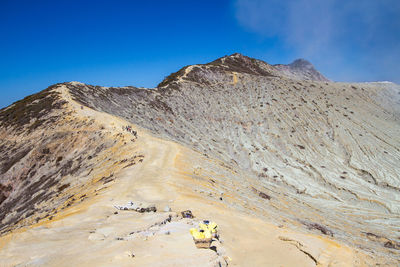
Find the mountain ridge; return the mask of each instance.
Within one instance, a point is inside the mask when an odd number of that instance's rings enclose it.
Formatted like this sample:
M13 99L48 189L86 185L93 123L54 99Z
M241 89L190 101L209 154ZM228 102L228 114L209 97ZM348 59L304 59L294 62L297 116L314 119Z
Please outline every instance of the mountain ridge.
M119 197L154 201L159 205L177 205L180 209L190 208L183 203L190 203L198 214L205 213L196 201L208 206L210 213L224 221L220 210L214 212L212 206L222 205L228 210L281 225L308 234L319 235L347 244L356 250L376 258L377 262L386 263L397 259L400 243L394 237L398 228L400 182L398 164L400 158L399 137L395 134L400 130L398 107L400 87L394 84L342 83L314 80L304 77L283 74L273 66L238 54L234 54L203 65L193 65L182 68L163 85L153 89L131 87L103 87L74 82L56 84L36 95L31 96L0 111L1 163L0 185L1 229L3 235L13 230L64 219L63 215L76 210L84 211L82 207L101 197L103 190L107 191L107 199L118 198L110 193L124 181L137 193L125 192ZM163 153L169 149L183 151L178 164L168 156L159 160L156 147L168 144ZM172 183L184 186L181 192L170 188L173 193L158 195L158 184L147 183L148 178L155 183L161 181L168 187ZM125 168L140 178L143 187L134 188L135 182L123 174ZM293 63L293 68L312 69L306 61ZM315 260L323 262L322 252L308 249ZM123 129L128 123L138 132L138 139ZM157 162L170 162L166 170L161 170ZM108 200L107 212L112 214L112 201ZM152 172L159 172L159 179L151 180ZM282 237L278 243L295 238ZM185 195L196 195L194 202ZM168 168L180 170L171 174ZM141 174L140 170L146 166L146 172ZM295 237L302 243L303 238Z
M206 72L210 70L215 73L218 72L229 72L246 73L246 74L270 77L277 76L287 76L290 78L303 79L319 81L330 81L316 70L311 63L303 59L299 59L290 64L286 65L281 64L271 65L264 61L245 56L239 53L235 53L228 56L222 57L208 63L185 66L176 72L172 73L163 80L157 87L158 88L166 87L170 83L174 83L183 77L191 81L205 81L199 72Z

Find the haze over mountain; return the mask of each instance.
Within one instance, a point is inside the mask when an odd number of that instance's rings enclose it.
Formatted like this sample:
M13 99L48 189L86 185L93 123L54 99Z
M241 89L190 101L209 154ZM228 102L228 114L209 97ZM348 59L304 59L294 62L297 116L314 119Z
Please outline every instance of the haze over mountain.
M56 84L37 94L28 97L0 111L0 147L2 152L0 162L0 265L77 265L128 266L133 264L159 266L171 265L210 266L227 265L250 266L370 266L376 264L395 266L399 260L400 186L400 86L392 83L333 83L316 70L310 62L300 59L288 65L273 65L235 53L205 64L187 66L165 78L156 88L118 87L103 87L74 82ZM216 251L195 249L188 230L197 219L211 219L219 223L223 242L217 244ZM154 204L158 208L156 213L116 212L115 207L130 201ZM196 216L195 221L179 217L179 211L191 209ZM131 125L138 135L126 131L126 125Z

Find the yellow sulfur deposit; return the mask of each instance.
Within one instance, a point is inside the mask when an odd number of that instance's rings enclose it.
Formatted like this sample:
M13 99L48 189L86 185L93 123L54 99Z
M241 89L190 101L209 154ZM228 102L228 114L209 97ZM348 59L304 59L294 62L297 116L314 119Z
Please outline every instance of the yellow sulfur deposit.
M216 233L217 229L217 224L214 222L209 223L211 224L200 223L199 226L200 229L206 231L210 231L212 233Z
M195 228L191 228L190 231L190 232L194 239L203 239L205 238L205 234L203 232L197 231L199 230Z
M195 228L191 228L190 231L190 232L194 239L198 240L199 239L209 239L213 237L213 234L215 234L217 230L217 224L214 222L209 223L211 224L199 223L199 230Z

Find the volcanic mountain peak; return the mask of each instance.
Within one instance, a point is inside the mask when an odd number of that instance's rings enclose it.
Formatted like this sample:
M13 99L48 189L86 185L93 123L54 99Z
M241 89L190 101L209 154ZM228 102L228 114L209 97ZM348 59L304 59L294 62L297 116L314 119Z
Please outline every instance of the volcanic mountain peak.
M302 69L315 70L314 66L308 61L305 59L300 58L295 60L291 63L289 65L291 68L296 69Z
M226 81L227 76L231 77L232 73L237 73L261 76L272 76L273 69L270 65L262 61L242 55L238 53L235 53L231 55L222 57L206 64L199 64L186 66L166 77L157 87L160 88L170 87L175 88L179 82L185 81L207 84L213 84Z
M273 66L280 71L284 76L287 76L293 79L301 80L305 80L324 81L326 82L330 80L323 76L320 72L316 70L312 63L304 59L296 59L291 63L287 65L279 64Z
M213 84L227 81L227 76L232 78L232 73L250 75L269 77L284 77L299 80L330 81L316 70L310 62L304 59L299 59L290 64L286 65L281 64L275 65L271 65L266 62L243 55L239 53L235 53L217 59L211 62L204 64L189 65L184 67L178 71L167 76L157 87L162 88L168 87L172 88L176 88L177 84L185 80L198 83L202 83L210 85Z

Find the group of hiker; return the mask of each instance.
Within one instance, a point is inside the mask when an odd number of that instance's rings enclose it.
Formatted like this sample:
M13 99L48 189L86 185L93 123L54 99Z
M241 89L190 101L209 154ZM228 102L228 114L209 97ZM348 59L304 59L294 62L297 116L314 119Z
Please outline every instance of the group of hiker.
M127 125L128 126L122 126L122 129L125 130L134 135L134 137L137 137L137 132L134 130L133 130L131 126Z

